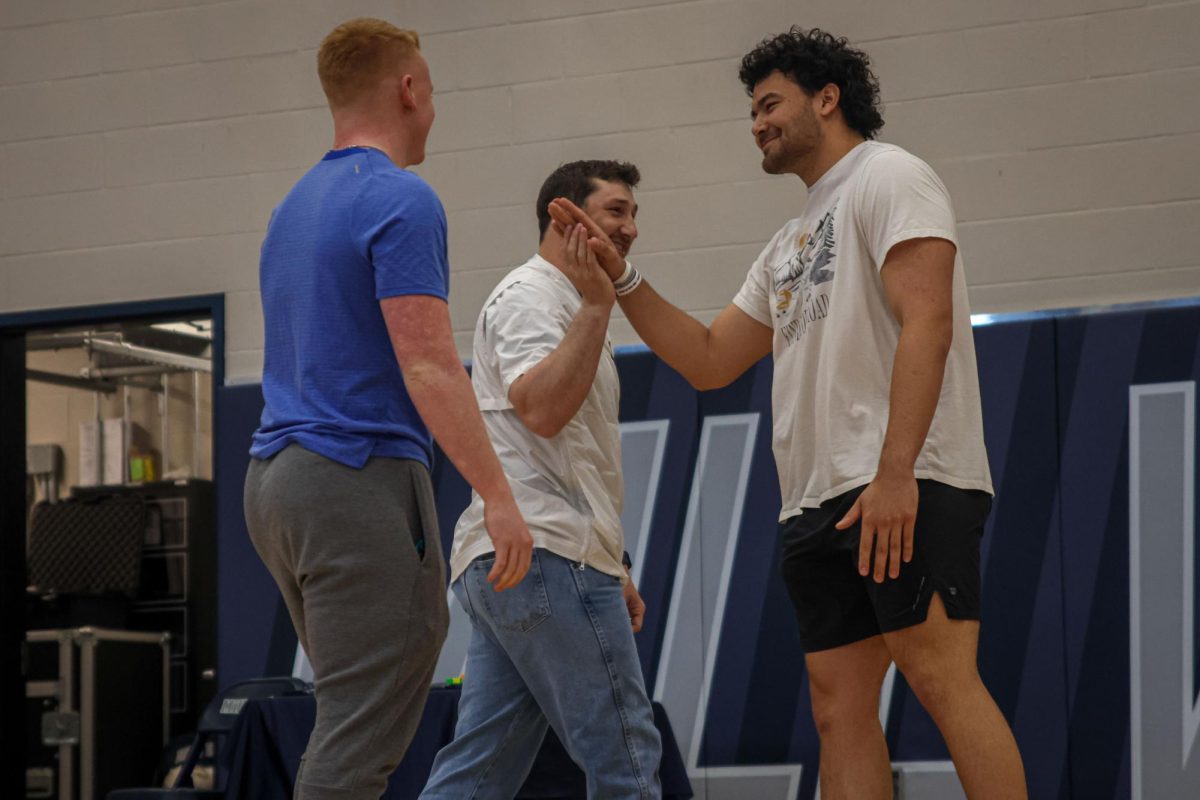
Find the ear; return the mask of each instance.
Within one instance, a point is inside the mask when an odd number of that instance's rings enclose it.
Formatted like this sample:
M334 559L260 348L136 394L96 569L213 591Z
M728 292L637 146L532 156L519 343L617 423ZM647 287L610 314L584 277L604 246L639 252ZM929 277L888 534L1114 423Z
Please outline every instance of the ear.
M402 106L406 109L415 109L416 103L413 87L413 75L405 73L401 76L398 87L399 97Z
M817 92L814 98L817 102L817 113L824 118L828 118L838 108L840 99L840 89L836 84L828 83Z

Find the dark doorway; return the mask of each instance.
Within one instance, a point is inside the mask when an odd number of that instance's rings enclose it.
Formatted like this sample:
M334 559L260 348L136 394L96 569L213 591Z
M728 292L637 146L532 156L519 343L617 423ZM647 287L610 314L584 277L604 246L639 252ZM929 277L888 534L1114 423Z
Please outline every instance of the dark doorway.
M218 294L193 297L7 314L0 314L0 797L25 797L28 724L25 694L26 589L28 578L26 559L29 483L26 467L27 421L27 335L44 336L57 330L68 331L91 327L110 330L120 326L202 319L210 321L211 384L207 388L209 395L223 384L224 357L224 297ZM215 407L210 429L216 430ZM203 457L212 465L211 451Z

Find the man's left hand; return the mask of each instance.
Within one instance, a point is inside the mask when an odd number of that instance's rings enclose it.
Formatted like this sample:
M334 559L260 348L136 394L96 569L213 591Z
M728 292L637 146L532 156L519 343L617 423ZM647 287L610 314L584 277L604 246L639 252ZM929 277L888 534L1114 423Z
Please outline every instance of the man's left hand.
M637 634L642 628L645 612L645 604L638 591L631 576L629 576L623 589L623 595L631 621L633 632Z
M869 575L872 549L875 557L873 579L882 584L885 574L894 579L899 576L901 561L910 563L913 553L913 541L919 494L915 477L910 473L899 475L879 473L860 495L850 510L836 525L837 530L845 530L861 520L861 535L859 549L859 573L864 576Z

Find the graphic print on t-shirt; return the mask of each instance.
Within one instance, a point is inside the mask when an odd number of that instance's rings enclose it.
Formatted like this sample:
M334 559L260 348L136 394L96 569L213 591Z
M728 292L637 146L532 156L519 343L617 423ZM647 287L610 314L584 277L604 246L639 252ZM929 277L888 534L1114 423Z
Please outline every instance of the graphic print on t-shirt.
M790 346L806 334L810 325L825 318L828 312L830 286L836 267L835 217L838 205L836 201L820 220L814 231L801 233L796 242L797 250L793 256L773 269L776 327Z

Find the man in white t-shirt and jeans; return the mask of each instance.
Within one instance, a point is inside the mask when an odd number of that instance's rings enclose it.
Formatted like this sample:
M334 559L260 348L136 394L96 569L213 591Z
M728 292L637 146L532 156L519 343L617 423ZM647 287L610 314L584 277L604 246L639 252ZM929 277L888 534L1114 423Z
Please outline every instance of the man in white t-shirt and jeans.
M521 788L549 725L585 772L589 798L659 798L660 740L645 687L633 634L641 628L645 607L628 573L620 516L623 494L618 416L619 382L607 331L616 290L589 247L583 225L551 228L547 206L555 197L569 196L622 261L637 235L634 189L641 178L635 165L613 161L579 161L561 165L544 182L536 206L541 238L537 254L503 278L484 304L474 334L472 381L488 433L534 541L533 559L522 583L502 593L493 592L486 579L495 558L484 524L482 502L476 494L457 524L451 555L452 588L473 623L454 740L438 754L422 798L512 798Z
M976 660L980 605L979 545L993 490L983 440L978 381L964 276L950 200L943 184L926 163L897 147L873 141L883 122L878 109L878 84L866 55L826 32L796 28L763 41L741 61L740 77L751 97L752 130L768 174L794 173L809 187L801 215L785 224L757 258L732 303L707 328L657 295L592 226L590 243L618 290L621 308L646 343L699 390L725 386L768 353L774 353L773 440L783 499L780 520L782 567L799 622L821 750L820 785L823 800L891 797L892 785L888 752L878 715L879 688L893 660L942 732L963 785L970 798L1023 798L1026 794L1021 758L1009 727L978 675ZM550 208L556 225L587 222L571 203L557 199Z

